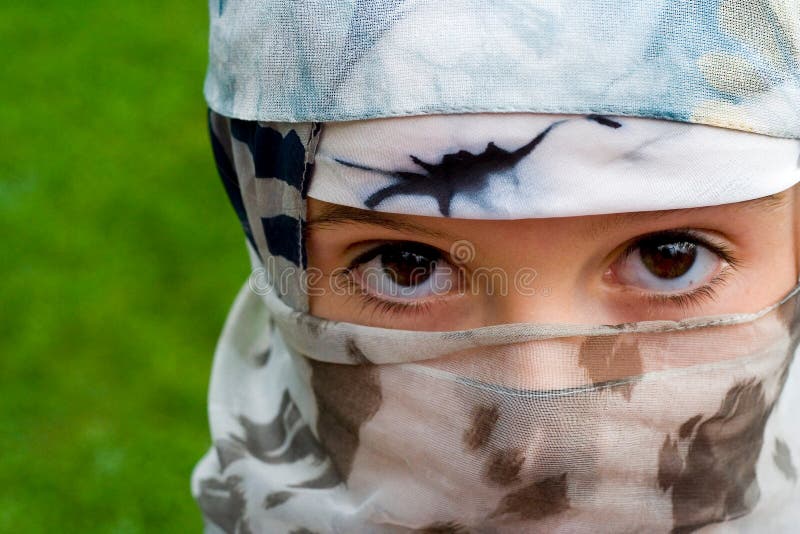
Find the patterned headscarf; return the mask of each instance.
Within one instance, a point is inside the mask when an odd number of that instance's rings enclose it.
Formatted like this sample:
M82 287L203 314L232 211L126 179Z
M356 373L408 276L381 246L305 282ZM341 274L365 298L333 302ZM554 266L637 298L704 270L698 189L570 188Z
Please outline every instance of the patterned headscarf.
M747 532L789 532L800 523L800 429L794 412L800 401L800 372L793 360L800 338L799 287L757 313L611 325L507 324L453 332L417 332L330 321L308 314L305 233L307 197L368 210L455 218L520 219L695 207L747 200L781 191L800 181L800 71L797 66L800 17L797 1L628 2L586 1L499 2L265 2L212 0L211 62L206 83L211 137L217 168L244 230L255 271L234 304L217 348L208 401L213 447L195 469L191 485L210 532L685 532L719 524Z
M503 0L349 0L210 0L210 61L204 92L211 108L224 115L249 120L292 122L358 120L378 117L485 112L523 112L632 115L714 125L784 137L800 138L800 4L795 0Z

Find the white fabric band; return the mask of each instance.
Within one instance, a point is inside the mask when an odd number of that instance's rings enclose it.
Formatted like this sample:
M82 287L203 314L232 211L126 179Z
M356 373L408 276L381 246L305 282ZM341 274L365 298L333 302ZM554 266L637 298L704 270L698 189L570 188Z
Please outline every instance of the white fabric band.
M392 213L483 219L508 219L571 216L686 208L724 204L753 199L783 191L800 181L800 141L709 126L638 117L520 113L490 114L435 115L325 123L315 159L315 168L308 193L310 197L337 204Z

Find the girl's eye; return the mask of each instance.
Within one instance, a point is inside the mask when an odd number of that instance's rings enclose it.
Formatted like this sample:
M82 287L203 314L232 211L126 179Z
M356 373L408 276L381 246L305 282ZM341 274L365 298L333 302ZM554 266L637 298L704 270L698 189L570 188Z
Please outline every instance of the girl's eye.
M385 300L403 301L421 299L434 295L443 295L449 293L456 287L457 270L445 259L442 251L429 246L411 242L396 242L383 244L361 255L352 262L349 269L355 281L366 293Z
M711 244L705 239L687 232L662 232L639 239L626 249L610 268L619 283L651 292L662 293L678 293L690 291L709 283L720 273L727 256L721 246Z

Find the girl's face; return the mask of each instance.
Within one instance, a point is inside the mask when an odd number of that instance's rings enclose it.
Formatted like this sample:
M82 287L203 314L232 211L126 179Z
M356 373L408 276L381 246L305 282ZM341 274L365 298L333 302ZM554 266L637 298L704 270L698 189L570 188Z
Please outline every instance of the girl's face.
M309 198L307 243L309 262L310 312L323 318L389 328L438 331L467 329L501 323L617 323L659 319L676 320L692 316L756 311L780 299L798 280L795 208L797 186L773 196L734 204L688 209L574 217L512 220L474 220L389 214L346 207Z

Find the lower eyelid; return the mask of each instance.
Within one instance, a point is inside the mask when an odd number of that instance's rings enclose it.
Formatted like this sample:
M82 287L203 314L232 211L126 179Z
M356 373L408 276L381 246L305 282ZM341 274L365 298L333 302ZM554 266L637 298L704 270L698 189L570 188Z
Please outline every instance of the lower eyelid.
M708 283L688 292L664 295L650 295L648 298L650 304L662 307L677 307L683 310L688 310L693 307L698 307L707 302L716 302L719 297L717 289L724 286L727 282L726 274L721 272Z
M368 313L370 318L375 315L394 318L407 319L411 319L421 316L433 316L438 315L442 311L440 307L447 305L447 301L441 302L435 301L430 299L407 302L390 301L365 293L361 293L357 296L360 303L360 309L357 313ZM439 308L434 312L433 307Z

